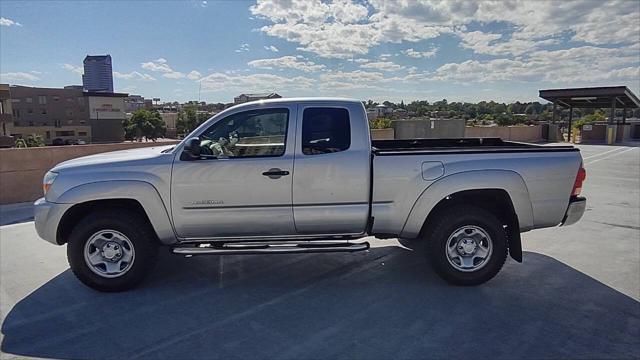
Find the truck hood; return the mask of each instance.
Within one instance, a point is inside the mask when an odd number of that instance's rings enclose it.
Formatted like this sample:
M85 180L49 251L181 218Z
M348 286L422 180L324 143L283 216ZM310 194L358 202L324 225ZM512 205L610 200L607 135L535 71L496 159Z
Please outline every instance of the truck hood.
M169 149L176 145L165 145L163 146L159 146L140 148L101 153L77 158L65 161L58 164L51 170L55 172L66 169L89 166L121 163L125 163L154 158L162 154L162 151Z

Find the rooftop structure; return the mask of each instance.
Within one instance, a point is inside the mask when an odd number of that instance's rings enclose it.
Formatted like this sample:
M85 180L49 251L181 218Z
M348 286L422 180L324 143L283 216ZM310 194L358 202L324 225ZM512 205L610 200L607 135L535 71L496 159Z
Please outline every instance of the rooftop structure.
M556 106L569 109L569 117L568 140L571 141L573 113L573 108L610 108L609 124L613 124L615 120L616 108L623 108L621 123L625 125L627 110L640 107L640 101L636 95L625 86L612 86L610 87L599 87L577 88L554 89L540 90L538 95L542 98L553 103L552 121L555 122L556 112Z
M250 93L244 94L244 93L234 98L234 103L237 104L253 101L261 100L266 99L274 99L283 97L276 93L272 92L273 93Z
M625 86L617 86L613 87L570 88L562 89L539 90L539 96L548 101L566 108L574 107L577 108L609 108L613 106L621 108L635 108L640 107L640 101L636 95Z

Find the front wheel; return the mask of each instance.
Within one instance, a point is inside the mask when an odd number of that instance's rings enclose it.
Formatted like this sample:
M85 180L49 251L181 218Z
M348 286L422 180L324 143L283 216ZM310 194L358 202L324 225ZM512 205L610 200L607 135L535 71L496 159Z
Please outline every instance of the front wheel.
M490 212L481 208L473 206L460 205L447 209L436 218L428 239L427 252L436 273L448 282L459 285L478 285L491 279L500 271L507 257L507 237L501 222Z
M81 220L71 232L67 247L67 256L72 271L81 282L94 289L101 291L124 291L136 286L154 268L157 258L158 248L154 233L147 221L136 213L122 209L113 209L90 214Z

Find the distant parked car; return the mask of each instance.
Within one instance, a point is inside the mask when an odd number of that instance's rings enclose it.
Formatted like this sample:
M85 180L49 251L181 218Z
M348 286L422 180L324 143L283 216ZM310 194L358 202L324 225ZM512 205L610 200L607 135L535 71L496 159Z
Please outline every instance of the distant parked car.
M52 144L54 146L60 146L65 144L64 140L60 138L55 138L57 139L53 139Z

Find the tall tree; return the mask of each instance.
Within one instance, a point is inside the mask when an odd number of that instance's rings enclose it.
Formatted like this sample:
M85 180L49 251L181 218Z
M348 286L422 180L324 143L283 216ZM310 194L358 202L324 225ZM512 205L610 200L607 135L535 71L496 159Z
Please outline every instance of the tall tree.
M183 108L179 113L176 125L178 134L185 135L189 133L197 127L201 123L201 119L199 119L196 107L192 105L188 105Z
M124 121L125 139L128 140L135 140L140 141L144 138L145 139L154 141L159 138L165 136L166 132L166 126L160 115L157 111L152 111L145 109L139 109L133 113L131 118Z

